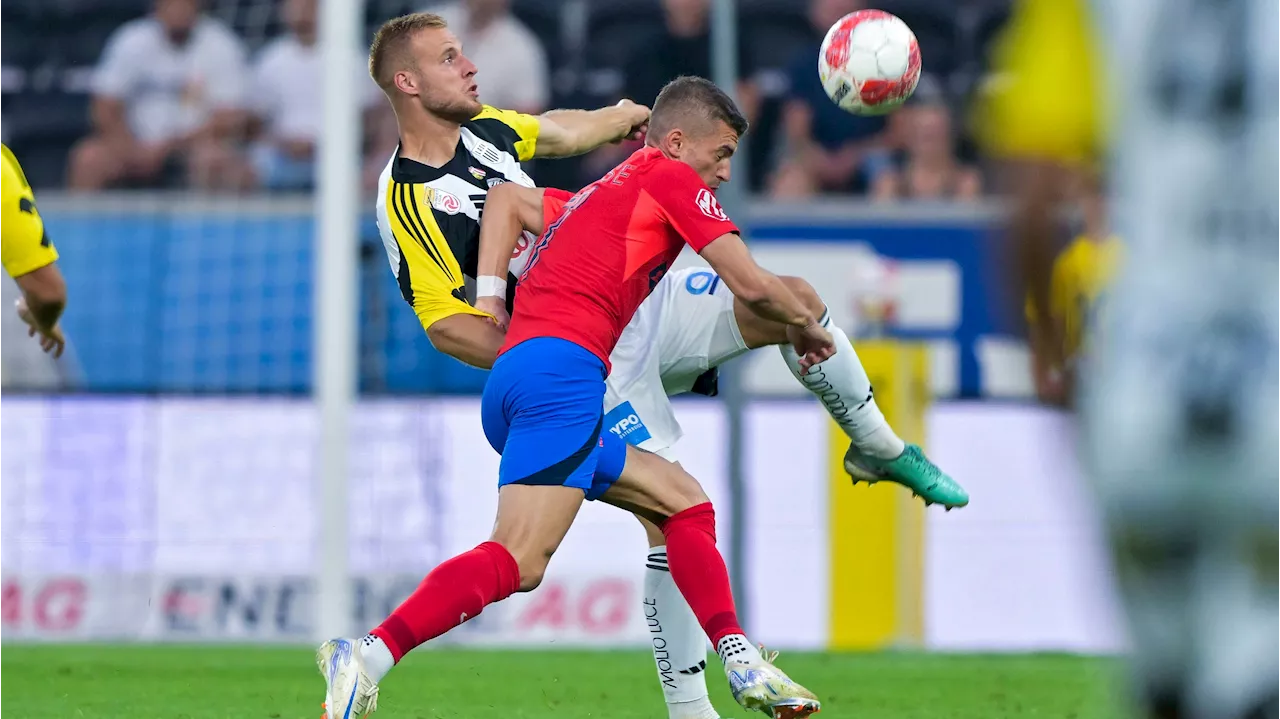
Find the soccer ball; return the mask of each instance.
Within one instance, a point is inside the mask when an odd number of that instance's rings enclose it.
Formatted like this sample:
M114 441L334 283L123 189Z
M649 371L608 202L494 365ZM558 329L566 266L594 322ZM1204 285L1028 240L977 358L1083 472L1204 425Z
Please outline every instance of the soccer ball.
M863 10L845 15L829 29L822 43L818 60L819 75L826 93L837 106L851 113L861 115L883 115L899 107L911 96L919 80L921 69L921 56L916 37L903 21L890 13L878 10Z

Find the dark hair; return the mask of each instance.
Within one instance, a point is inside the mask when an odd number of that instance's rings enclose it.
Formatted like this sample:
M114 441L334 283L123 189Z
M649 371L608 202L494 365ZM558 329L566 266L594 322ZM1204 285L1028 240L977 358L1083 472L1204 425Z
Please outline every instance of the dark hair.
M657 96L652 108L649 133L655 136L661 136L675 128L689 123L706 124L709 132L717 122L722 121L735 131L739 137L746 134L749 124L730 96L709 80L696 76L680 76L666 84Z

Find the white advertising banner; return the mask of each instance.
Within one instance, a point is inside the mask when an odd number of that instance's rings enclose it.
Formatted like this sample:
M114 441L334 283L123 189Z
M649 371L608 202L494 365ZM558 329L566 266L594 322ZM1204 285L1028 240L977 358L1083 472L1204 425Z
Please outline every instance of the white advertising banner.
M962 511L928 513L925 554L925 616L926 646L938 649L972 651L1072 651L1088 653L1113 653L1124 647L1124 634L1111 582L1108 558L1099 519L1075 455L1073 426L1069 415L1050 409L989 403L957 403L936 405L929 414L928 437L931 457L965 483L971 494L971 504Z
M292 399L13 397L4 400L0 420L4 481L0 483L5 639L308 640L311 614L317 526L314 411L306 402ZM370 401L357 407L353 417L349 529L354 598L353 632L364 632L391 611L434 565L487 539L495 512L498 459L481 432L477 400ZM619 510L594 502L584 507L538 592L513 597L451 635L450 640L488 644L615 645L647 641L640 594L647 549L640 524ZM758 615L761 639L790 638L782 644L818 647L825 643L825 595L792 596L769 577L768 568L794 554L814 576L826 577L821 496L825 496L823 416L805 403L761 405L748 419L755 441L749 482L771 484L784 475L808 488L766 509L756 532L747 606L783 609ZM722 413L717 402L690 399L677 405L686 435L680 446L682 462L721 508L727 503ZM730 531L730 516L722 509L717 521L723 550ZM797 460L774 450L764 437L797 451Z
M0 542L4 640L84 640L88 639L308 641L311 633L317 531L314 412L304 400L8 397L0 408L2 459ZM961 512L927 512L924 594L926 647L951 650L1045 650L1115 651L1123 642L1095 517L1071 453L1066 418L1025 407L945 403L931 411L929 452L972 490L973 504ZM362 402L353 416L350 509L353 633L367 631L408 595L431 566L488 538L496 501L497 458L480 431L478 400L411 400ZM746 621L757 640L784 648L824 648L830 635L830 567L828 418L808 401L762 401L751 404L747 415ZM634 518L594 502L583 509L538 592L511 598L449 635L448 641L493 645L642 646L647 634L640 606L646 541ZM722 410L715 401L689 400L676 405L685 432L679 458L717 503L722 550L730 534Z

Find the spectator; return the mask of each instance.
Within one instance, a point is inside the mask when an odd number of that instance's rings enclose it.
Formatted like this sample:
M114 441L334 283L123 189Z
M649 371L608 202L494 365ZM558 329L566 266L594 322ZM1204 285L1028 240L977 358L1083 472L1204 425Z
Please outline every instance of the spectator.
M322 58L317 48L317 0L286 0L281 11L288 34L271 41L262 50L253 69L251 86L256 140L252 146L251 157L256 184L269 189L284 190L308 190L314 187L314 169L316 143L320 135L323 116L321 96L317 88L323 85ZM388 108L378 87L373 83L361 58L352 56L352 73L358 73L358 101L365 110L366 133L378 120L373 115ZM387 161L383 155L378 169Z
M72 149L69 172L71 187L88 191L118 185L153 187L180 184L184 181L201 188L238 188L248 184L247 166L235 147L244 130L246 69L245 48L228 27L201 12L200 0L155 0L153 15L124 24L109 39L93 79L91 112L94 131Z
M710 0L663 0L664 30L654 36L642 38L629 50L624 67L625 75L624 96L636 102L651 106L662 87L680 75L694 75L711 78ZM754 121L758 103L755 88L747 79L753 74L748 55L740 45L738 49L738 69L737 102L748 119Z
M895 154L891 166L876 177L872 190L873 197L878 201L906 199L949 200L971 200L980 196L982 188L981 177L977 169L963 164L956 156L951 111L940 96L929 95L923 83L917 91L918 102L914 97L908 106L898 111L896 120L901 121L904 150Z
M625 72L623 96L641 104L652 105L661 89L670 81L682 75L695 75L711 79L710 0L662 0L664 27L660 32L638 38L626 55L623 67ZM755 122L759 107L759 95L753 82L749 80L753 73L748 56L741 45L738 49L738 83L736 89L738 105L749 121ZM586 158L583 168L585 182L592 182L638 147L638 143L623 142L618 147L601 147Z
M1032 354L1032 371L1038 398L1047 403L1068 405L1074 396L1080 359L1088 350L1088 336L1100 306L1105 300L1107 290L1123 258L1120 240L1112 234L1107 215L1105 191L1099 174L1081 171L1076 176L1076 198L1082 224L1081 232L1054 259L1050 285L1050 329L1047 334L1035 320L1035 313L1029 296L1026 302L1026 312L1030 330L1029 342Z
M822 39L829 28L844 15L862 8L860 0L810 0L809 16L814 33L812 45L801 53L791 67L789 92L783 110L783 131L786 139L785 154L773 178L772 191L775 196L789 198L807 197L820 192L855 192L873 182L887 154L882 146L886 124L884 118L855 116L843 111L828 98L818 77L816 63Z
M445 19L450 29L463 45L463 52L480 70L476 78L481 101L487 104L530 114L538 114L548 109L550 101L549 74L546 54L535 34L510 13L508 0L462 0L428 8Z

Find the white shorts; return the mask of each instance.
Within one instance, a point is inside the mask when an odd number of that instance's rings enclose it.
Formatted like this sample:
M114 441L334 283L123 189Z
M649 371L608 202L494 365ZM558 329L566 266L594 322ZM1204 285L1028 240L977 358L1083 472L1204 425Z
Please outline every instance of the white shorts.
M735 320L733 295L714 272L706 268L689 268L667 273L643 303L625 329L611 355L612 370L607 382L604 427L636 446L674 461L673 446L683 436L668 397L691 391L702 375L748 350Z

